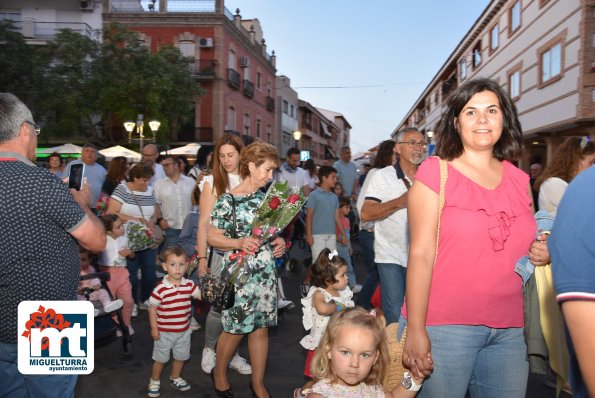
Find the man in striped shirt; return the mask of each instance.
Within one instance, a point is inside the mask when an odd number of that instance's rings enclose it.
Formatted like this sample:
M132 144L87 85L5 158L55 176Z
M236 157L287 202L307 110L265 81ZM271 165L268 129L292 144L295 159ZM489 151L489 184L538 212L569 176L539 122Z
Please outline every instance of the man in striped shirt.
M171 368L170 385L181 391L189 391L190 385L180 376L184 363L190 357L190 343L191 331L189 318L191 314L191 298L200 299L199 289L192 281L184 278L187 266L187 257L185 252L181 247L175 246L164 250L162 268L167 274L161 283L155 287L149 300L150 304L149 315L152 336L154 340L153 361L152 373L148 389L148 397L160 397L160 380L165 364L170 360L170 352L173 352L173 360Z

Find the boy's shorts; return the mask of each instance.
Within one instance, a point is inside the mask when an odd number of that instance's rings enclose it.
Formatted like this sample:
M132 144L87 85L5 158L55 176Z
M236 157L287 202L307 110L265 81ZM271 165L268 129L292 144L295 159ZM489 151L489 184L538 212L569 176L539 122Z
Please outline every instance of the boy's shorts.
M190 346L192 330L189 327L187 331L181 332L160 332L160 339L154 342L154 348L152 356L153 360L160 363L167 363L170 358L170 352L173 352L173 357L175 360L184 361L188 360L190 356Z

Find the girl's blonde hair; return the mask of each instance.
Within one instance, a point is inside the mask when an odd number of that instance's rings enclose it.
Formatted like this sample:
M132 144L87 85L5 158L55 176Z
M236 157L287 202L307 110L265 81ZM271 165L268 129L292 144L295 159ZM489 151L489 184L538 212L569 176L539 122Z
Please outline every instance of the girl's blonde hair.
M336 276L340 267L343 266L347 266L346 260L336 254L331 259L331 252L328 248L324 248L320 253L316 261L312 266L312 285L325 289L330 285L337 282Z
M370 385L378 385L383 386L385 382L386 372L389 366L389 355L385 329L386 324L382 311L376 310L369 312L360 307L356 307L337 312L331 317L324 335L316 351L311 364L311 371L314 382L324 379L328 379L332 383L336 383L338 379L332 368L332 364L329 356L333 345L341 328L345 326L355 326L367 329L373 332L375 345L378 349L379 355L377 360L370 370L369 374L364 378L363 383Z

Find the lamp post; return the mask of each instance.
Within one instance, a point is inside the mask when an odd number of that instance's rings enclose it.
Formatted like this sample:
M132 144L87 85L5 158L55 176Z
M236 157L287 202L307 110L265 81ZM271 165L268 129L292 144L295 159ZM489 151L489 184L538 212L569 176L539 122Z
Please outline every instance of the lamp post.
M299 149L299 140L300 140L302 135L301 131L297 130L292 133L295 143L295 148Z
M137 114L137 122L129 121L125 122L124 125L125 128L128 133L128 139L129 145L132 141L132 134L136 126L136 131L139 135L139 146L141 154L143 149L144 143L144 114ZM157 120L153 120L149 122L149 126L151 130L153 135L152 139L154 144L155 140L156 141L155 137L161 123Z
M431 130L426 132L426 135L428 139L428 143L427 148L428 156L432 155L433 148L432 143L433 141L434 131Z

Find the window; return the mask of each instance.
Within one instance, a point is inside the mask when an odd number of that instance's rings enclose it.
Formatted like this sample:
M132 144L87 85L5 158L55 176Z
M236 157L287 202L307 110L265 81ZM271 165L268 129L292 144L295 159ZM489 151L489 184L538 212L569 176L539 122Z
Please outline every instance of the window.
M472 64L474 69L478 67L481 63L482 62L481 47L481 41L479 41L476 45L473 50L472 57Z
M293 104L291 106L290 104L290 109L289 116L293 118L295 118L295 108Z
M188 57L195 57L195 41L184 40L179 42L179 49L183 56Z
M228 68L235 70L236 70L236 56L235 51L231 50L229 50L228 59Z
M243 68L243 79L246 80L250 81L250 68L246 66L246 67Z
M551 79L557 76L561 73L561 57L562 47L561 43L558 43L552 47L541 54L541 83L546 82Z
M256 79L256 88L260 90L261 86L261 73L259 72L257 72Z
M282 105L282 109L283 113L288 114L288 109L289 105L288 101L284 100L283 99Z
M515 98L520 96L520 70L515 71L509 75L509 93L510 97L514 99Z
M250 135L250 115L246 113L245 113L243 117L243 133L246 135Z
M291 145L291 134L285 131L283 133L283 143L287 145Z
M466 79L467 75L467 68L465 59L464 58L459 61L460 81L461 79L461 81Z
M490 31L490 50L493 51L497 49L499 45L499 27L497 23L496 25L494 25Z
M261 121L258 117L256 120L256 137L259 138L260 138L261 128Z
M267 125L266 129L267 141L269 143L274 143L271 141L272 131L271 125Z
M511 34L515 32L521 25L521 4L520 0L517 0L509 10L509 34Z
M228 116L227 125L229 130L236 130L236 112L234 106L229 106L228 111L227 118Z

